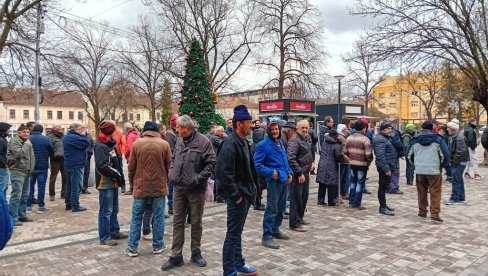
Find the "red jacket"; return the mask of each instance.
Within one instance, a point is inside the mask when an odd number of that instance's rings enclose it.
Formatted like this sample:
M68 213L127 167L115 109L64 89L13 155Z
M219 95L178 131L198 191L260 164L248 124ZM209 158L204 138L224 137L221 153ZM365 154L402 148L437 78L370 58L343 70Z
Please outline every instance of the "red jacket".
M131 152L132 146L135 141L140 138L140 133L136 130L132 130L127 134L126 138L125 151L124 153L126 160L130 160L129 159Z

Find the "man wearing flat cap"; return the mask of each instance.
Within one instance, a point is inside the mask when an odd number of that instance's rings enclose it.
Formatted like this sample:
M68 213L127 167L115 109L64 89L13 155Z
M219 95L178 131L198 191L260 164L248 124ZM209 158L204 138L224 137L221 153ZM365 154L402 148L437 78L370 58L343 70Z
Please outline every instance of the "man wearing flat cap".
M152 228L153 233L152 244L152 250L153 254L159 254L164 251L167 247L164 241L165 215L164 217L165 198L168 194L168 173L172 158L172 155L169 143L160 137L159 127L155 122L147 121L144 125L142 138L140 138L133 143L128 166L129 181L133 186L133 200L130 234L127 247L125 251L126 255L133 257L138 255L137 251L141 234L141 226L143 220L150 220L151 216L142 216L146 213L152 213ZM151 221L144 221L148 226Z
M94 147L95 165L96 166L95 175L96 187L99 192L99 201L98 228L100 244L104 245L113 246L117 244L116 240L128 238L126 234L120 233L120 229L117 216L119 210L118 189L123 181L122 173L122 169L115 150L116 142L112 137L116 128L114 123L109 121L102 121L99 125L99 135Z
M435 223L441 223L444 221L439 217L442 185L442 168L447 166L450 161L450 155L446 144L443 138L437 134L434 130L435 121L425 121L422 125L422 131L410 141L410 149L408 153L408 161L412 163L415 167L416 181L419 211L418 216L422 218L426 218L428 212L427 208L429 204L427 195L430 194L430 205L431 221Z
M470 160L469 149L468 142L467 142L463 133L459 131L459 123L452 121L447 124L447 131L449 135L448 146L450 152L451 158L450 157L451 162L452 182L452 192L450 198L446 203L448 205L454 205L465 202L465 191L463 174L467 165Z

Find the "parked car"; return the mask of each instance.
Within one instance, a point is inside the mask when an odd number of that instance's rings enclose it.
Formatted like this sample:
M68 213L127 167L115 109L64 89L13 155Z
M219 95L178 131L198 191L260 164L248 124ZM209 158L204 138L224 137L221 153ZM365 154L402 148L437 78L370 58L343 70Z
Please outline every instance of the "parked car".
M482 135L483 131L488 127L486 126L484 126L480 128L479 133L481 135Z

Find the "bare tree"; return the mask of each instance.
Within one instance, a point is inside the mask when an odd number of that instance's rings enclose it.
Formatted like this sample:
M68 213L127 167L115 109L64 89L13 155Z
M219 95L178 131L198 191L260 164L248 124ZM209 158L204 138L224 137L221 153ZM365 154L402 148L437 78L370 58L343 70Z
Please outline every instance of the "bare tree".
M488 50L486 46L488 42L488 2L478 0L442 0L436 1L414 0L405 0L401 1L393 0L357 0L356 8L351 12L356 15L374 17L378 19L371 31L367 32L368 44L378 54L392 58L396 58L411 62L422 63L434 58L439 58L449 61L462 71L470 81L473 100L480 102L487 110L488 106Z
M85 108L87 112L88 117L95 123L97 136L98 134L98 125L105 116L103 112L103 106L107 101L106 97L110 97L110 91L116 83L113 79L114 67L114 61L109 52L109 48L113 42L113 37L107 32L103 30L97 31L84 26L71 26L62 30L66 36L66 41L58 47L56 56L50 66L53 74L58 80L64 91L71 92L81 93L86 102Z
M320 86L318 78L323 76L319 74L325 55L321 44L323 29L319 22L319 13L316 7L310 4L308 0L252 0L257 10L255 21L258 22L258 28L262 38L263 46L271 48L273 52L265 52L259 58L257 64L268 68L276 74L265 86L278 86L278 98L283 98L284 94L284 87L290 85L301 89L301 97L311 92Z
M153 0L153 6L159 11L164 25L175 39L175 46L183 53L188 54L188 46L194 36L200 41L205 52L205 60L212 90L219 91L224 88L243 64L251 52L251 45L256 42L253 39L253 22L251 17L254 12L253 6L246 3L238 4L232 0ZM171 68L175 76L181 75L181 71Z
M121 51L120 58L126 69L130 72L129 79L138 89L140 93L146 95L149 101L149 106L147 106L150 112L152 121L156 121L156 111L161 105L161 95L163 88L164 78L169 76L175 61L178 57L173 48L168 46L168 43L162 39L162 35L158 33L157 28L152 27L154 25L148 17L139 17L139 25L131 28L136 35L136 38L128 43L128 51Z
M341 59L346 63L348 71L348 81L353 90L358 90L361 97L364 97L364 113L368 115L369 101L374 100L372 93L374 88L384 80L392 66L372 53L368 47L361 40L354 42L354 50Z

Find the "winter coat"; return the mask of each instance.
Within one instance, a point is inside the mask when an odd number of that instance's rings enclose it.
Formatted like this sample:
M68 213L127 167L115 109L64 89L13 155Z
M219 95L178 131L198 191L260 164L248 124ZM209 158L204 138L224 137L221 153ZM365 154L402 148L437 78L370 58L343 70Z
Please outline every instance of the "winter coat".
M319 140L319 138L316 132L313 128L310 128L308 133L310 138L311 138L312 155L316 155L315 154L317 151L317 144Z
M468 147L474 151L476 149L477 145L477 136L476 125L472 124L469 124L468 128L465 130L464 135L466 138L468 143Z
M7 168L7 159L8 143L7 138L3 136L0 136L0 168Z
M415 174L426 175L439 175L442 171L442 167L446 167L450 161L449 151L442 137L441 137L429 130L422 130L419 134L411 140L409 153L408 154L408 161L415 166Z
M168 143L170 147L172 153L174 158L174 154L176 142L179 136L177 132L173 129L169 129L166 134L164 138Z
M49 167L49 158L54 156L54 147L52 141L47 137L42 135L42 133L38 131L34 131L30 134L29 139L32 145L34 151L35 161L35 170L47 170Z
M215 153L217 156L218 149L223 141L224 139L224 138L217 135L211 135L209 139L211 142Z
M325 135L322 146L320 154L320 158L317 171L316 182L327 185L332 185L330 186L338 185L339 172L338 171L338 165L340 161L343 157L343 153L341 149L341 145L338 139L334 138L329 135Z
M127 161L128 160L129 160L133 144L136 140L140 138L140 133L136 130L132 130L130 131L129 131L126 137L126 142L124 155Z
M64 137L64 134L61 132L57 133L51 132L46 136L52 141L54 148L54 155L52 159L62 159L64 156L63 142L62 141Z
M92 143L91 137L87 135L83 136L79 134L74 130L70 130L63 140L64 158L64 165L65 169L85 167L87 163L87 152Z
M8 147L7 156L7 162L11 173L26 177L33 172L35 165L35 158L33 149L31 144L23 141L19 136L14 136L11 140Z
M488 150L488 127L484 129L481 139L481 142L482 146L486 149L484 150Z
M324 142L324 139L326 135L326 134L330 133L333 128L325 125L324 125L320 127L319 132L319 138L320 146L321 148Z
M234 132L224 140L222 144L217 158L216 171L216 182L218 182L218 192L235 202L242 196L249 202L254 203L258 179L250 147L247 140L240 137Z
M196 131L193 131L192 135L183 140L182 136L178 138L175 146L174 161L169 171L169 178L173 183L175 190L182 193L205 193L208 178L214 173L216 160L214 151L211 143L206 136Z
M122 169L116 153L115 147L116 143L114 140L111 140L106 143L102 143L101 141L97 141L94 146L95 166L96 170L95 175L95 181L97 184L97 190L108 189L112 189L120 187L123 182L122 175Z
M295 177L298 177L304 174L309 174L311 170L313 160L311 148L311 140L309 136L304 137L297 133L292 136L288 142L287 147L287 153L288 161L289 165L292 170Z
M173 159L169 143L162 139L159 133L155 131L145 131L143 137L134 142L132 146L131 155L128 166L129 180L133 185L133 194L134 198L160 197L168 195L168 173Z
M376 158L375 163L379 172L388 172L392 170L397 166L398 158L398 153L391 141L391 138L387 136L380 131L374 138L374 153Z
M463 134L458 131L457 131L455 132L449 136L449 142L448 146L450 154L451 162L452 165L458 165L462 163L470 161L468 146L467 147L467 142Z
M404 157L405 155L405 147L403 142L401 133L396 129L393 128L392 133L391 137L390 135L390 140L396 151L397 151L398 157Z
M252 141L251 150L254 155L257 143L261 142L267 135L266 130L265 128L261 127L254 129L252 133Z
M264 176L267 182L271 181L275 169L278 174L279 180L281 182L287 182L289 175L294 174L289 165L286 151L285 146L282 140L279 140L281 146L278 146L273 139L268 136L265 139L257 144L256 149L254 156L254 161L256 168L257 174Z
M126 139L122 132L119 130L115 130L115 131L112 136L116 143L115 148L118 156L119 155L125 154L126 149Z
M349 136L346 140L346 142L344 146L344 150L345 154L349 157L349 163L351 167L363 170L367 170L373 160L373 156L372 152L373 150L369 138L360 132L355 132L354 134Z
M12 217L9 212L9 206L7 200L3 191L0 191L0 251L4 248L10 239L13 233L14 225L14 221Z

